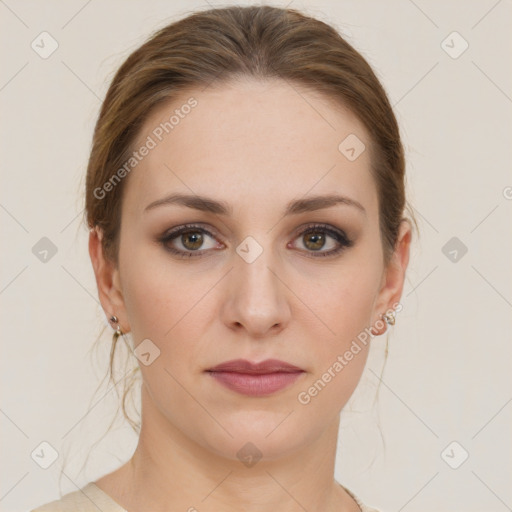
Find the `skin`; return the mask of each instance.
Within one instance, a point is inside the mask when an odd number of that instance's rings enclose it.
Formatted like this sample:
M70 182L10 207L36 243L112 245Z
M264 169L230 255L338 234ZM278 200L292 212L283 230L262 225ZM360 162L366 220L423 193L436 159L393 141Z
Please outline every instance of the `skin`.
M375 325L381 314L400 301L409 257L411 230L409 222L402 222L398 242L389 265L384 267L376 187L370 172L370 138L356 116L322 96L282 81L244 80L192 90L155 110L145 122L134 147L139 147L156 126L193 95L199 104L143 159L127 178L123 199L118 266L104 258L100 230L90 231L89 250L105 315L115 314L124 333L130 332L135 346L148 337L160 350L160 356L147 366L142 364L142 429L134 456L119 469L99 479L96 484L130 512L146 510L257 511L359 511L359 506L333 478L340 412L352 394L363 371L371 341L305 406L296 397L318 380L364 329ZM259 362L268 358L281 359L306 370L290 387L266 397L250 397L228 390L205 373L206 369L237 357ZM202 257L177 258L157 239L170 229L188 223L199 223L215 235L203 234ZM232 215L213 214L174 204L143 211L149 203L174 193L205 195L227 203L232 209ZM282 216L288 201L336 192L359 202L366 212L345 203L310 212ZM326 224L344 231L354 244L333 256L314 256L339 246L327 233L324 246L313 243L300 232L311 222ZM352 163L337 149L341 141L353 132L368 148ZM236 253L236 248L249 234L263 249L262 255L249 264ZM264 455L252 468L241 463L236 454L249 441ZM191 253L194 242L180 235L166 244ZM386 325L371 330L376 336L385 333Z

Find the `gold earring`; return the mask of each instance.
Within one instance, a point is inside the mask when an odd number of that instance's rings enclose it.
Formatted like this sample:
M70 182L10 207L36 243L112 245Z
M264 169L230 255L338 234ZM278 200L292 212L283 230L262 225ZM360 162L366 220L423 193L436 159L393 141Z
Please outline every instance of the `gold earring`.
M389 325L395 325L395 313L396 312L392 311L388 313L387 312L382 315L381 314L381 318L385 320L385 322Z
M121 330L120 326L118 322L118 318L114 315L112 315L109 320L111 324L117 324L117 328L116 329L113 336L117 339L119 336L123 334Z

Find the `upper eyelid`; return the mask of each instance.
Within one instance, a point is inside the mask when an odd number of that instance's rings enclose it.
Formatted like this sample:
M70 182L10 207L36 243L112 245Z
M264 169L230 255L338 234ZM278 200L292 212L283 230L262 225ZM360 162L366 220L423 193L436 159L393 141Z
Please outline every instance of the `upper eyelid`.
M214 233L216 230L207 228L200 223L195 224L191 223L187 223L168 230L162 235L161 240L173 240L188 230L191 231L195 230L203 232L212 237L216 238L220 235ZM325 230L328 236L335 237L328 232L331 231L339 235L346 240L349 245L353 243L351 239L346 233L345 230L336 227L329 224L316 222L308 223L293 230L293 236L295 237L299 236L308 231L316 228ZM337 240L338 243L341 243Z
M187 229L194 230L192 229L202 230L213 235L212 231L218 233L217 229L207 227L201 223L185 223L164 231L164 236L167 235L174 234L183 230ZM341 228L339 228L328 223L316 222L310 222L304 224L297 228L294 228L293 233L300 233L305 230L313 228L326 229L330 229L334 231L338 231L343 234L346 231Z
M175 235L179 234L184 231L186 232L187 230L191 231L195 230L204 232L212 236L216 236L213 231L217 231L207 228L200 224L183 224L171 229L167 230L163 233L162 238L166 238Z

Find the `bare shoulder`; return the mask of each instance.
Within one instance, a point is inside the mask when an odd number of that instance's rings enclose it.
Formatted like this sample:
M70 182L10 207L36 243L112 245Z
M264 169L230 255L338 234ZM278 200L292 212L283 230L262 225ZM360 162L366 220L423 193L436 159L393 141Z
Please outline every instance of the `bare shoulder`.
M358 496L343 485L339 484L340 486L351 499L352 501L351 506L355 507L353 511L362 512L380 512L380 511L372 507L365 505Z
M118 505L110 496L103 492L100 488L96 486L94 482L91 482L80 489L66 494L59 499L46 503L30 511L31 512L96 512L101 509L104 512L126 512L123 508Z

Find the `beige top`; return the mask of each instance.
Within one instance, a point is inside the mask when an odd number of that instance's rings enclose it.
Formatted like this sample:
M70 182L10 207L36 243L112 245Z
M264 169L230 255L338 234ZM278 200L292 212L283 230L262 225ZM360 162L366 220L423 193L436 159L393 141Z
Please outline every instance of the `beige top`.
M105 492L92 482L90 482L82 488L78 490L64 495L61 499L50 502L30 511L31 512L127 512ZM365 506L354 494L344 487L343 487L353 498L359 506L362 512L380 512L375 509Z

